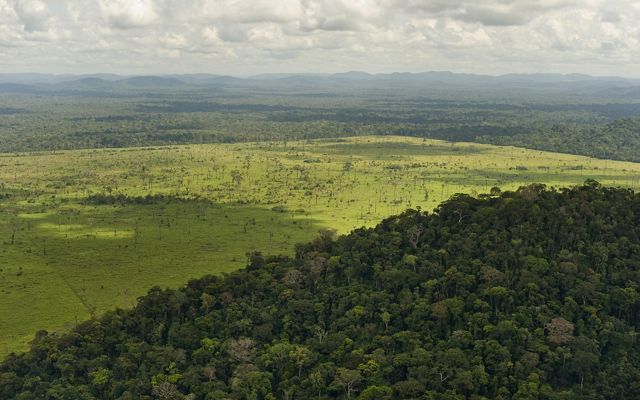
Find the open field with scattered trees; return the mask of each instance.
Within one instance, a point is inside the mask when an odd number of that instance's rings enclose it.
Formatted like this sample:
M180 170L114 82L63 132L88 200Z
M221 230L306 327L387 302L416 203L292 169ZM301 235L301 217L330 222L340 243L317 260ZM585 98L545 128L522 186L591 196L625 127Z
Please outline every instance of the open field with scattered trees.
M176 287L199 275L229 272L246 264L246 253L257 249L269 254L293 254L295 244L317 237L319 231L345 233L357 227L375 225L383 218L410 208L429 210L458 192L477 196L541 181L549 186L566 187L594 178L604 184L635 188L640 184L640 165L629 163L515 148L411 138L366 136L356 138L67 151L0 154L0 354L23 349L38 329L66 330L89 317L117 307L129 307L152 286Z

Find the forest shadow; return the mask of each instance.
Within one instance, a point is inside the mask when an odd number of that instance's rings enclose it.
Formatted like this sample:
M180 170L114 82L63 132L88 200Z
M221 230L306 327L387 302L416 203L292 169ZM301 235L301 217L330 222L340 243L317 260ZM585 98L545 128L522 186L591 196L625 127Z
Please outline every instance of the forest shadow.
M398 157L415 156L449 156L478 155L488 152L488 149L480 146L472 145L469 146L452 143L441 144L430 142L422 144L403 142L377 142L354 143L343 143L323 145L321 150L337 155L345 155L365 156L374 159L397 159Z

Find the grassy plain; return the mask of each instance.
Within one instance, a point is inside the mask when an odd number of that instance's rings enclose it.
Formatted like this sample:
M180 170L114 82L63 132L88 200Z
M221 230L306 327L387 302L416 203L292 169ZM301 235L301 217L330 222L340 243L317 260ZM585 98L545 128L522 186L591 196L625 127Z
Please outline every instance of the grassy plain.
M602 160L516 148L397 137L361 137L355 138L306 141L174 146L170 147L90 150L12 154L0 154L0 355L24 349L37 329L61 330L104 310L130 306L153 285L176 287L197 276L228 271L244 266L247 251L290 254L295 244L315 237L319 229L328 228L344 233L356 227L373 225L381 219L410 207L432 209L455 193L483 193L496 186L506 190L536 181L559 187L581 183L590 177L606 184L635 188L640 182L640 164ZM119 203L103 205L87 202L88 197L95 194L137 196L166 193L171 198L146 204Z

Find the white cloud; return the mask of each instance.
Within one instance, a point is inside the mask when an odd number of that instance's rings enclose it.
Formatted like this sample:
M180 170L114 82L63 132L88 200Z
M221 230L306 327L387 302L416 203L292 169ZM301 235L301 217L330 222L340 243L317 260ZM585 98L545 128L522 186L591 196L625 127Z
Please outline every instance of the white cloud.
M282 0L278 1L262 0L244 1L246 0L204 0L201 2L196 2L197 6L192 8L200 10L201 15L209 19L228 22L241 23L278 22L287 22L299 18L303 11L301 3L296 0Z
M153 24L158 20L158 16L154 8L154 4L152 0L100 0L99 3L104 18L108 24L115 28L122 29L145 27Z
M38 31L44 31L48 30L51 17L50 11L47 5L44 1L36 0L19 0L14 2L14 9L16 14L19 18L23 25L25 30L29 32Z
M242 74L281 70L326 72L356 69L375 71L447 69L485 73L550 71L607 74L640 75L640 1L630 0L248 0L0 0L0 47L6 54L2 69L66 72L99 71L133 73L180 72L212 72Z

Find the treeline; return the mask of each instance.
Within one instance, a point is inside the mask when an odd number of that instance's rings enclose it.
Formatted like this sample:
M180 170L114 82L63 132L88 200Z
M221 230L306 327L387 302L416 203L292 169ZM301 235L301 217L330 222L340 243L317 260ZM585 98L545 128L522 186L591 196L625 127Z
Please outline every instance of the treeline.
M148 194L144 196L130 196L122 193L116 194L98 193L89 195L83 200L83 204L94 205L118 205L122 206L129 205L148 205L164 203L175 203L198 202L210 202L207 200L202 199L197 196L189 197L178 196L173 194L155 193L157 194Z
M431 92L404 87L390 88L384 92L371 88L352 91L331 86L321 89L275 87L270 90L254 88L227 88L223 91L205 91L185 88L174 92L170 90L162 95L143 92L121 92L123 97L117 100L98 92L92 96L63 95L55 91L39 97L15 94L2 99L0 118L0 152L32 151L89 148L149 146L200 143L225 143L255 141L284 141L366 135L398 135L510 145L613 159L637 161L640 153L640 103L629 100L621 101L600 98L593 93L585 98L563 97L557 93L537 97L526 91L514 93L503 88L490 95L472 90L467 91L443 90Z
M15 190L6 189L2 183L0 183L0 201L9 199L15 196L16 195Z
M388 219L373 229L360 229L334 240L328 231L311 243L298 245L295 258L249 254L247 268L233 273L194 280L180 290L153 289L130 311L119 310L81 324L65 335L38 333L28 353L9 356L0 366L0 398L15 399L371 399L550 399L640 399L640 346L637 339L640 328L640 196L628 190L604 188L590 181L584 186L558 191L535 185L478 199L460 194L440 206L435 215L413 210Z
M548 128L532 128L522 134L516 131L511 134L485 134L473 139L476 141L493 144L518 146L535 149L583 155L606 159L613 159L640 162L640 118L624 119L603 125L555 125Z

